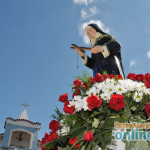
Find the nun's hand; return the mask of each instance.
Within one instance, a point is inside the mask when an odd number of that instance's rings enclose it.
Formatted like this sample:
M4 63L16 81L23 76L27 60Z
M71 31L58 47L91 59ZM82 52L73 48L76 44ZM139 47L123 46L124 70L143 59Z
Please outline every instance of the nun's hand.
M76 53L81 56L85 56L85 53L80 50L79 48L75 48Z
M91 53L96 54L101 53L99 52L103 52L103 47L101 46L95 46L91 49Z

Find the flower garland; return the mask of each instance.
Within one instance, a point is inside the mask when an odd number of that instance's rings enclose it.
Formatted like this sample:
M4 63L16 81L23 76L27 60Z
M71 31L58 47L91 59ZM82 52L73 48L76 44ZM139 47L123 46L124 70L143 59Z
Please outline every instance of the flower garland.
M111 42L117 40L113 38L114 37L108 34L102 34L101 36L97 38L94 45L97 45L97 42L102 40L106 38L107 39L109 39L106 43L102 44L104 46L110 43Z
M150 116L150 73L144 74L146 75L140 74L129 73L126 79L123 80L121 75L111 75L105 74L101 75L97 73L95 78L87 76L81 77L80 75L73 83L73 91L72 100L68 100L68 93L59 96L59 101L65 104L63 108L64 113L62 113L57 109L56 111L58 116L52 116L57 120L52 120L48 127L53 131L49 134L45 133L45 135L42 141L41 146L42 150L47 150L51 149L55 150L59 147L66 149L81 149L94 150L98 146L104 149L111 143L113 126L115 121L124 122L128 122L139 121L144 123L147 122Z

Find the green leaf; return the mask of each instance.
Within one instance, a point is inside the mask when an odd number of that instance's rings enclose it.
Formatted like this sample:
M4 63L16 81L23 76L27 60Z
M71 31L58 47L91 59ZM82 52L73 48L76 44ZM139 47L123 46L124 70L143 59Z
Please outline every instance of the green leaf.
M133 148L139 150L150 150L150 148L149 144L144 141L128 141L130 142L126 142L125 149L125 150L129 150Z
M108 109L106 110L107 116L110 116L111 114L110 110Z
M47 143L43 145L42 146L48 150L51 149L55 148L58 142L58 140L54 140L54 141Z
M64 136L58 138L58 143L66 143L67 139L68 141L69 136L68 135L64 135Z
M128 105L127 98L128 97L124 97L124 101L125 105L124 110L124 114L129 118L131 116L131 112Z
M104 70L102 74L108 75L106 74L108 74L106 70Z
M57 114L52 114L51 116L52 118L58 120L56 121L60 122L60 120L62 120L64 116L64 114L60 112L60 110L56 107L55 113Z
M73 76L73 77L82 81L82 82L86 82L89 77L91 77L91 76L86 69L84 69L82 75Z
M92 148L94 150L95 150L96 146L98 146L101 141L102 141L102 137L101 137L97 139Z
M82 127L78 127L70 131L68 134L69 135L73 138L76 136L80 135L81 134L86 131L86 130L85 126L80 126Z
M88 145L86 149L87 150L92 150L93 145L99 137L100 138L101 138L101 134L99 133L98 133L94 135L94 140L89 143L87 141Z
M139 150L150 150L150 146L144 141L138 141L135 145L135 147Z
M61 150L71 150L68 146L64 148L61 148Z

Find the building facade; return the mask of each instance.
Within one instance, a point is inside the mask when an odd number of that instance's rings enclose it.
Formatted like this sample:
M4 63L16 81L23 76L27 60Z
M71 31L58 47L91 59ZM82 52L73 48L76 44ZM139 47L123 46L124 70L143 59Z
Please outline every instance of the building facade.
M38 133L41 127L41 124L37 122L34 123L28 120L27 112L25 108L21 115L19 119L7 118L6 119L4 127L5 131L4 133L0 134L0 150L7 150L5 149L12 150L41 150L40 146L40 142L38 139Z

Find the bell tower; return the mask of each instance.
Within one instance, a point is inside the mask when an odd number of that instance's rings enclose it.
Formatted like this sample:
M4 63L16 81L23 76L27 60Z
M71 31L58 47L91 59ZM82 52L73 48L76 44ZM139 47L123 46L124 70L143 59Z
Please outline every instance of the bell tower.
M8 117L10 118L6 118L5 125L4 124L5 132L3 138L3 140L1 148L2 150L4 149L25 150L37 150L38 148L38 133L40 129L41 125L41 124L37 122L33 122L28 119L28 117L26 107L28 106L30 106L26 104L22 104L25 108L20 116L20 118L19 119L15 119Z

